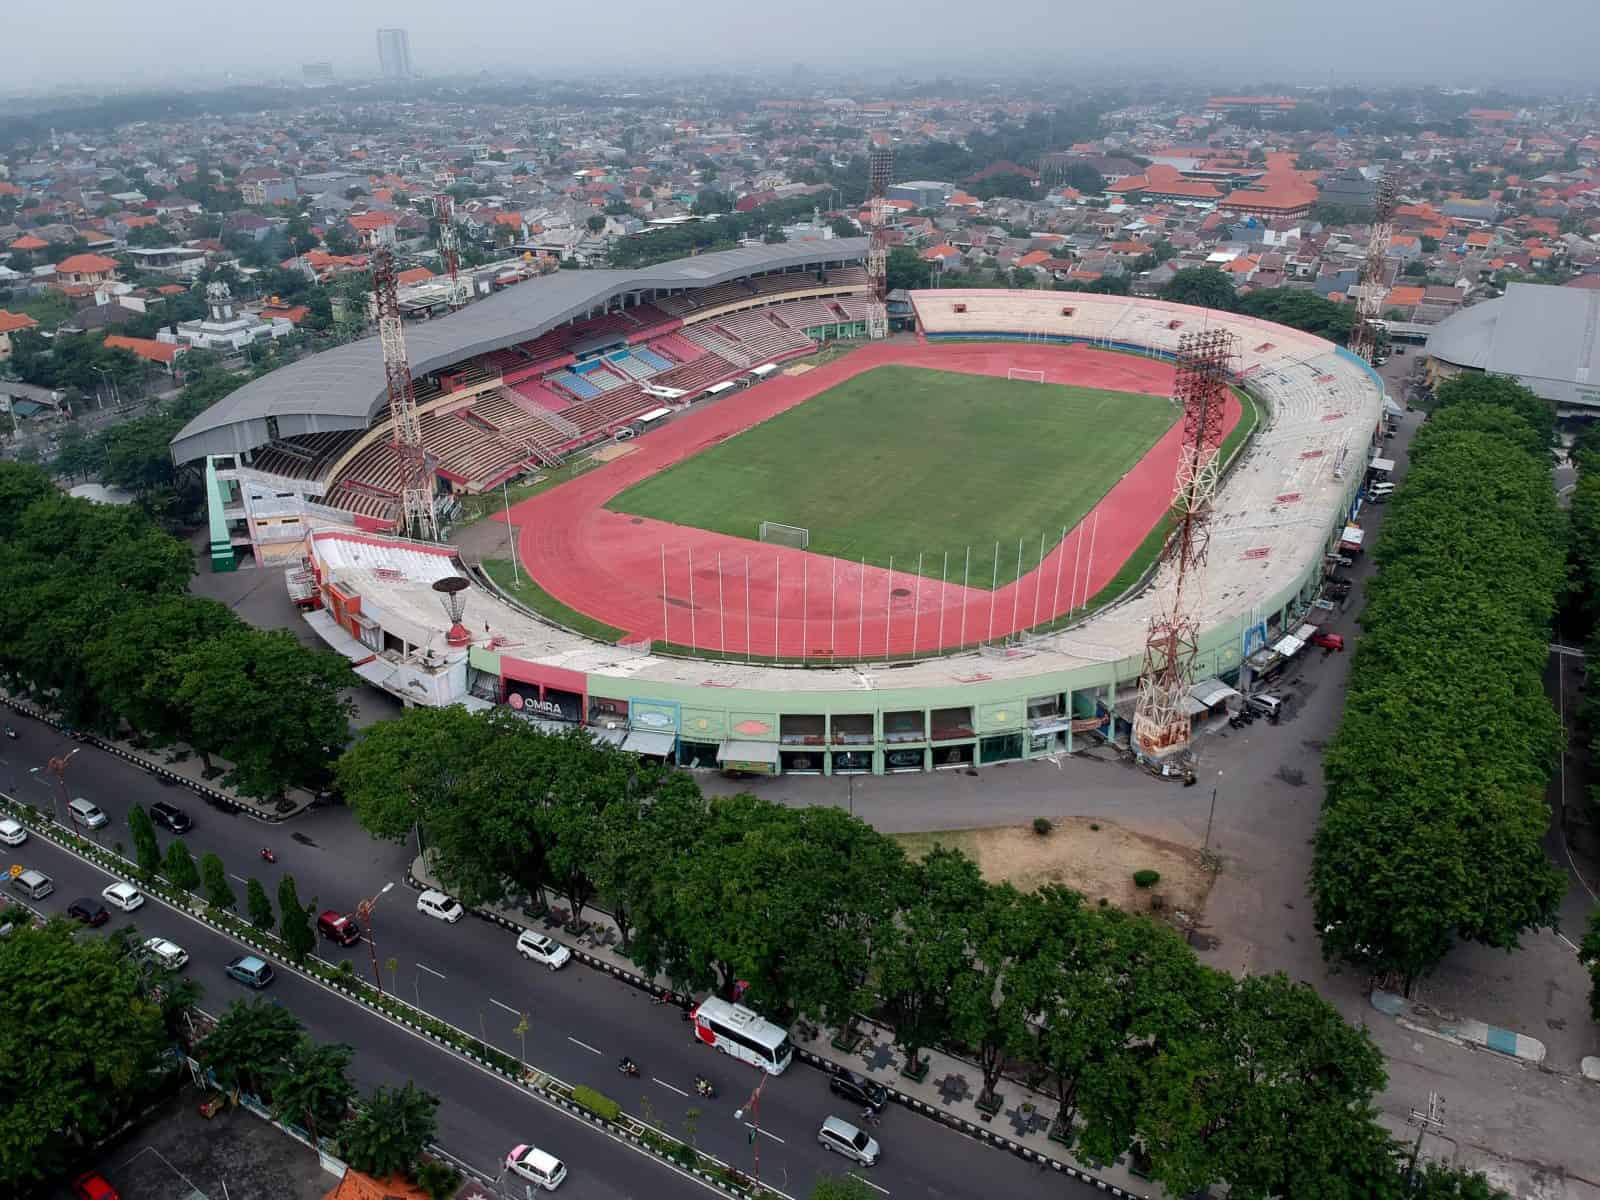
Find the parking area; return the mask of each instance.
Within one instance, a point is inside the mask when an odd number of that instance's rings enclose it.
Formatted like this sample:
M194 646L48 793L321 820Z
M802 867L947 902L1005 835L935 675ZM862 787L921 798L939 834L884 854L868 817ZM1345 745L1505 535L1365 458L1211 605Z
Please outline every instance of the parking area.
M203 1094L191 1086L184 1086L174 1098L153 1112L146 1122L109 1147L83 1169L95 1168L117 1189L122 1200L320 1200L337 1181L322 1170L317 1154L246 1110L227 1109L208 1121L197 1112ZM51 1200L71 1200L71 1185L66 1181L51 1195Z

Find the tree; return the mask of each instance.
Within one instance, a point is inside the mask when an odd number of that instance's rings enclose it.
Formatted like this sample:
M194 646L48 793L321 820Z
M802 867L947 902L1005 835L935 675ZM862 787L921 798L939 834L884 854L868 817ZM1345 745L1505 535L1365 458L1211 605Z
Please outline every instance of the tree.
M136 965L109 938L75 938L75 928L58 919L39 929L22 922L0 942L0 987L5 1016L0 1021L0 1189L11 1196L28 1193L80 1160L86 1146L96 1145L148 1101L160 1055L168 1045L159 1008L146 994Z
M492 724L457 705L440 708L408 707L395 718L369 726L335 763L335 779L362 828L372 836L398 842L405 840L419 821L430 834L430 814L435 810L463 801L470 765L488 753L495 735Z
M415 1172L417 1186L428 1195L429 1200L450 1200L462 1183L462 1172L447 1162L430 1158L420 1163Z
M232 888L222 861L218 855L209 851L202 855L200 862L200 870L208 905L215 908L231 911L237 906L237 898Z
M193 858L183 838L179 837L169 843L163 863L162 873L170 883L184 892L192 892L200 885L200 875Z
M107 710L158 744L168 744L186 733L185 714L176 701L178 661L191 647L239 624L238 618L224 605L209 599L181 594L161 597L151 604L130 606L110 614L101 634L90 646L87 658L87 681L103 697Z
M252 876L246 883L246 906L249 919L253 927L260 930L270 930L274 923L274 915L270 900L260 880Z
M238 1089L261 1097L271 1097L273 1081L282 1074L286 1062L303 1039L304 1030L298 1018L279 1004L258 997L248 1001L236 1000L225 1010L199 1048L198 1060L216 1076L218 1083L226 1090Z
M401 1088L378 1087L360 1104L356 1116L341 1129L340 1142L345 1160L359 1171L378 1178L410 1173L425 1149L435 1139L438 1098L408 1082Z
M1526 421L1530 427L1540 434L1545 445L1553 445L1555 433L1555 405L1529 389L1507 378L1470 372L1463 372L1439 384L1434 393L1436 409L1443 409L1452 405L1473 402L1500 406L1511 409Z
M592 233L599 233L606 227L606 216L599 214L595 214L587 218L585 222L586 228Z
M938 1042L950 1029L950 997L959 975L967 969L966 915L982 908L987 887L975 863L960 852L936 845L923 860L909 869L904 900L898 920L888 927L875 945L874 956L886 1016L895 1033L895 1043L905 1051L908 1070L916 1070L922 1049Z
M186 717L191 742L209 764L211 754L223 755L234 764L225 781L247 794L266 797L279 796L289 784L312 777L347 741L352 704L342 693L352 682L348 661L335 653L308 649L286 630L259 631L240 624L192 647L175 661L176 699Z
M1600 1023L1600 907L1590 913L1587 931L1580 945L1579 958L1588 969L1591 979L1590 1004L1592 1019Z
M924 261L915 251L903 246L890 247L886 269L887 285L890 290L904 289L908 290L925 289L930 286L932 270L930 264Z
M1271 288L1252 291L1238 299L1237 310L1247 315L1285 325L1341 343L1347 339L1353 322L1352 306L1333 302L1306 290L1289 288Z
M1039 900L1017 892L1010 884L991 888L978 909L966 915L969 969L957 975L950 993L950 1035L970 1049L981 1072L982 1084L978 1104L991 1104L1007 1057L1025 1050L1029 1040L1026 989L1012 985L1020 962L1042 934Z
M354 1052L351 1046L337 1043L319 1044L302 1035L271 1081L273 1112L281 1120L304 1127L315 1140L328 1135L345 1120L356 1091L346 1074Z
M152 821L142 805L135 803L129 809L128 822L136 858L141 874L149 879L161 870L161 853Z
M1162 289L1161 298L1171 302L1230 311L1235 305L1235 294L1232 282L1224 272L1214 267L1180 268Z
M277 898L280 922L279 935L291 957L297 962L303 960L315 946L315 936L310 921L309 911L300 904L294 878L286 873L279 882Z

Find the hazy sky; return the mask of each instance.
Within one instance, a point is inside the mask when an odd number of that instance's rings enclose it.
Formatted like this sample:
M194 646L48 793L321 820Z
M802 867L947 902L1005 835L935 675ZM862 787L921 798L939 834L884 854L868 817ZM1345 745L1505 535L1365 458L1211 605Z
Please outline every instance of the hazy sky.
M608 0L556 3L533 0L280 0L248 5L235 0L9 0L0 23L0 90L146 80L157 84L185 74L214 79L229 70L249 79L298 76L300 63L328 59L347 80L376 73L375 29L382 24L407 27L416 70L434 75L519 66L539 75L603 74L610 65L679 68L771 65L781 86L795 61L856 66L878 59L888 73L946 68L976 75L1040 62L1109 79L1149 70L1203 81L1302 80L1437 82L1463 87L1507 81L1593 84L1600 33L1600 0L1240 0L1140 0L1132 4L1077 0L908 0L871 6L858 0Z

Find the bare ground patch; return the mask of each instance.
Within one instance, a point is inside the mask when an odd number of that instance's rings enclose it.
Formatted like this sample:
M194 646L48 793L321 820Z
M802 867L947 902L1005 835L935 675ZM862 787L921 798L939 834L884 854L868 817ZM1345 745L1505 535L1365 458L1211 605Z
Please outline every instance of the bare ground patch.
M1102 818L1070 817L1057 821L1051 833L1041 838L1028 825L891 835L911 856L920 858L937 844L962 851L974 860L989 882L1008 882L1026 892L1051 884L1058 884L1082 893L1093 903L1102 899L1128 912L1157 913L1174 918L1179 912L1198 923L1214 877L1202 864L1198 851L1177 843L1135 832ZM1161 879L1148 889L1138 888L1132 880L1136 870L1158 871Z

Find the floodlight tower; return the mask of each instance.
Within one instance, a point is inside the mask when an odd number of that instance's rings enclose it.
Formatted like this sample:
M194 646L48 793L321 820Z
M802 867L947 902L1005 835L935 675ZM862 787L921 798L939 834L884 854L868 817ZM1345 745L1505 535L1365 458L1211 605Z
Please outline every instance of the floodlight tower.
M871 295L868 319L868 335L875 340L887 337L887 266L888 248L887 235L888 213L886 193L892 179L893 165L893 149L886 141L881 144L875 140L869 145L868 230L869 244L867 260L867 272Z
M1387 291L1384 279L1386 258L1393 231L1392 221L1397 192L1395 177L1387 173L1379 181L1375 200L1374 219L1356 293L1356 313L1349 340L1349 350L1370 364L1376 349L1378 327L1376 323L1381 315L1383 298Z
M1198 649L1200 581L1209 538L1209 525L1218 478L1230 369L1235 350L1235 335L1217 328L1180 335L1174 395L1183 407L1183 442L1175 479L1173 511L1178 523L1162 554L1165 582L1149 629L1133 724L1133 748L1146 760L1166 760L1186 753L1191 739L1191 724L1187 704Z
M440 578L433 583L432 589L440 594L441 602L452 625L446 635L447 644L454 648L470 645L473 636L463 623L466 598L463 593L470 587L469 581L461 576L453 575Z
M438 247L443 264L450 276L450 295L449 304L452 309L464 306L465 302L459 279L459 256L457 232L453 220L453 201L448 193L441 193L434 201L435 217L439 224Z
M402 465L402 509L405 535L437 542L439 536L417 413L412 379L405 345L397 295L396 266L392 249L380 245L372 254L373 283L394 443Z

